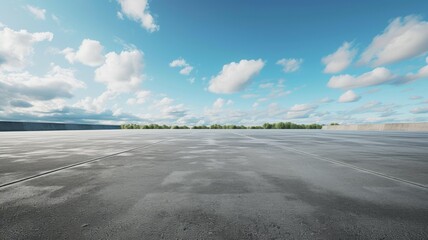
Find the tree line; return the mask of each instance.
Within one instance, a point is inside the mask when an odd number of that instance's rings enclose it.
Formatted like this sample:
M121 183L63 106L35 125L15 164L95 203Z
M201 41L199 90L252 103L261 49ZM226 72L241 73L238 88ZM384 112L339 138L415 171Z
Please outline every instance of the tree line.
M180 126L178 125L166 125L150 124L146 125L134 124L122 124L121 127L123 129L321 129L323 125L317 124L298 124L290 122L278 122L276 123L265 123L261 126L255 126L233 125L226 125L214 124L209 126L203 125L189 127L185 125ZM336 122L334 125L338 125Z

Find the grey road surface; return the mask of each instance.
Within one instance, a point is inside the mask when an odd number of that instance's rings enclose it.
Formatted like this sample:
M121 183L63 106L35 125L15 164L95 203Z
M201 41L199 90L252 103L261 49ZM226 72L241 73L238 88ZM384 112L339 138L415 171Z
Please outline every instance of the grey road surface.
M428 133L376 132L345 132L310 130L101 130L94 131L9 132L0 134L0 239L428 239Z

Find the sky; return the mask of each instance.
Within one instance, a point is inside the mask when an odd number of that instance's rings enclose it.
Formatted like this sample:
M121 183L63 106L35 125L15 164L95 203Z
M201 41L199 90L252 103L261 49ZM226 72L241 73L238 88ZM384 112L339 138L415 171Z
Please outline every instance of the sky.
M118 124L123 123L191 125L227 124L258 125L268 122L284 122L328 124L334 122L342 124L412 122L428 122L428 0L329 1L295 0L246 1L230 0L205 1L197 0L90 0L59 1L55 0L2 0L0 4L0 120Z

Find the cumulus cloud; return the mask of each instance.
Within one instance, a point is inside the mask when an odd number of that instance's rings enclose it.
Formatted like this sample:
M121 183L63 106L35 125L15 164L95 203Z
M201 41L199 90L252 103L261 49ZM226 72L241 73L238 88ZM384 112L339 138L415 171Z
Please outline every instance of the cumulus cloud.
M104 48L99 41L88 39L84 39L76 52L73 48L67 48L62 51L64 55L68 62L73 63L76 61L80 62L85 65L93 67L99 66L104 63L105 58L103 54L103 50Z
M121 13L125 14L127 17L137 22L140 22L141 26L145 29L150 32L158 31L160 26L156 24L152 15L149 10L148 1L146 0L118 0L119 5L120 3L121 9Z
M174 60L168 65L171 67L178 67L182 68L179 72L180 74L185 75L189 75L193 69L193 67L186 62L183 58L179 58Z
M73 97L73 91L79 88L84 88L85 84L75 78L73 70L66 69L53 65L48 73L43 76L36 76L26 72L16 73L14 72L10 73L0 72L0 107L9 104L13 107L30 108L34 105L37 106L44 105L46 104L41 102L51 102L60 99L69 98Z
M338 101L342 103L345 103L354 102L358 101L361 97L356 94L351 90L346 91L344 94L343 93L340 97Z
M106 106L107 102L110 100L115 98L118 94L114 92L108 90L104 92L99 96L97 97L86 97L82 99L73 105L73 107L84 109L85 111L90 112L100 113L106 111L107 111Z
M280 65L283 67L283 71L287 73L290 72L294 72L298 70L303 62L303 59L296 59L292 58L288 59L283 58L283 59L278 60L276 64Z
M34 51L33 44L38 42L47 41L52 41L54 35L50 32L41 32L31 33L26 30L15 31L6 27L0 30L0 70L13 71L21 70L29 63L29 59Z
M394 19L387 27L382 34L376 36L362 54L359 62L363 64L370 64L374 66L379 66L396 62L406 59L421 55L428 52L428 22L421 20L421 17L411 15L406 17Z
M218 98L213 104L213 108L216 109L221 109L225 104L226 102L227 101L221 98Z
M150 91L142 90L135 93L135 97L133 98L128 99L127 102L129 104L144 104L151 95L151 93Z
M264 66L265 63L260 59L256 60L247 60L243 59L238 63L234 62L224 65L221 72L216 76L211 79L208 89L210 92L217 93L232 93L237 92L241 90L248 85L252 78L258 74Z
M142 71L143 67L143 53L137 50L133 50L129 51L123 51L119 54L111 52L106 55L105 63L101 66L95 70L95 80L102 83L106 84L109 91L116 92L129 92L133 91L138 90L140 84L143 79Z
M348 67L352 62L352 61L356 54L356 50L352 48L352 44L348 42L344 42L342 46L338 48L335 52L323 58L322 59L322 63L325 64L324 73L337 73L342 71Z
M190 73L193 69L193 67L191 66L187 66L185 67L179 71L180 74L185 75L189 75Z
M293 106L287 111L286 117L287 119L291 119L306 118L310 116L318 107L317 105L305 104L297 104Z
M167 106L172 104L174 100L170 98L166 97L163 98L156 103L155 104L156 107L160 107Z
M171 120L176 120L180 118L182 118L186 116L188 111L187 110L184 106L183 104L175 104L174 106L174 100L170 98L166 97L164 97L156 103L154 105L159 112L159 114L154 116L154 118Z
M223 106L232 104L234 102L231 100L226 100L222 98L218 98L213 104L213 109L218 110L222 109L223 107Z
M39 8L34 6L28 5L26 5L26 9L37 19L41 20L45 20L46 19L45 14L46 14L46 10L44 9Z
M372 71L363 74L359 76L353 76L348 74L335 76L331 77L328 83L328 87L333 88L349 89L365 87L383 84L385 83L389 83L393 82L396 78L388 69L381 67L373 69Z

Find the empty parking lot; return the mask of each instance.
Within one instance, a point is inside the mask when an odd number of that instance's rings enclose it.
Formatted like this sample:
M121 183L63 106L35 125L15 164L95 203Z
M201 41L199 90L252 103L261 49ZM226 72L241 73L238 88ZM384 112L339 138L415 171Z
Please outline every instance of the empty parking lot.
M313 130L100 130L88 131L13 132L0 134L0 239L7 239L264 239L428 239L428 133L384 132L348 132Z

